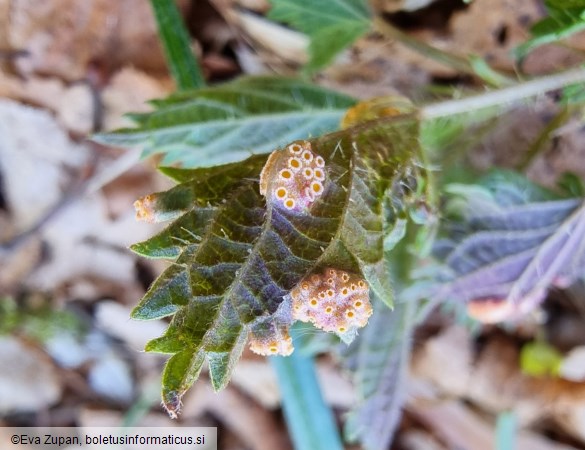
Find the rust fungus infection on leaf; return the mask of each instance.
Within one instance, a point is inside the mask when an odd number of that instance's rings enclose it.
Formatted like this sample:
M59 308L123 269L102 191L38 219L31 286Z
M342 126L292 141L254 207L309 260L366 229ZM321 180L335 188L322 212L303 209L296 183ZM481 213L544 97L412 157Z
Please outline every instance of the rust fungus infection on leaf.
M324 183L326 178L325 163L324 158L313 153L310 142L306 141L298 141L289 145L286 149L273 152L268 159L260 175L260 193L278 205L292 211L303 211L310 207L324 192Z
M255 353L264 356L273 356L277 355L284 356L289 356L294 350L291 336L289 335L288 326L280 326L270 323L266 330L258 331L250 333L250 349Z
M359 276L327 267L321 274L314 274L303 279L291 292L293 314L293 319L311 323L322 330L343 335L365 326L372 313L372 308L369 298L369 288L367 282Z
M134 202L134 206L136 211L136 219L140 221L150 222L154 222L155 220L154 200L153 195L149 194L139 199Z
M148 320L174 316L165 333L147 344L146 351L172 355L165 366L162 380L163 402L170 412L178 413L180 399L198 377L206 361L209 368L209 377L214 390L221 390L227 385L234 367L246 345L258 353L268 355L288 355L294 350L288 327L296 320L304 320L293 312L293 302L301 300L303 281L311 282L317 296L322 293L325 297L321 314L305 313L305 319L326 331L336 333L343 342L350 344L372 313L369 294L392 306L392 288L384 256L384 239L414 200L426 194L417 188L425 176L418 141L418 120L409 115L389 122L374 121L308 140L296 140L267 157L260 153L242 161L212 167L160 169L179 184L167 191L155 193L136 203L141 215L156 222L172 221L165 229L149 239L131 246L134 251L145 257L170 259L172 263L151 286L132 313L133 319Z

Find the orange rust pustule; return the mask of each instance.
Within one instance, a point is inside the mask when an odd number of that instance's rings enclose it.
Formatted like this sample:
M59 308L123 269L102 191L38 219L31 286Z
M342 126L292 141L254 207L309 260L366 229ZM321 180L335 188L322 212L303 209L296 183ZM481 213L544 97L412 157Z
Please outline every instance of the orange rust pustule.
M287 328L281 327L273 327L275 328L268 333L262 334L250 332L250 349L255 353L264 356L273 356L277 355L284 356L289 356L294 350L291 336L290 336Z
M302 211L310 207L323 194L326 177L325 162L323 158L313 152L309 141L296 141L283 150L274 151L269 157L260 175L260 193L268 198L266 199L279 207L292 211Z
M154 210L155 197L152 195L147 195L135 201L133 205L136 211L136 219L141 221L145 221L151 223L155 222L155 208Z
M342 334L353 328L360 328L366 325L372 313L372 309L369 298L369 288L365 280L357 275L327 267L321 274L314 274L304 279L291 291L293 319L312 323L318 328L331 332Z

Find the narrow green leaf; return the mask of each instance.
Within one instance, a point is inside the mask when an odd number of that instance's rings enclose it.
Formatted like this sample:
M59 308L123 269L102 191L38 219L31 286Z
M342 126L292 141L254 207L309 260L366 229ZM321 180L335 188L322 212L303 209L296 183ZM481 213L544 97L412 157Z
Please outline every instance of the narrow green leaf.
M324 402L317 378L313 358L295 352L289 357L270 357L269 359L276 372L281 392L284 412L290 434L294 444L295 450L342 450L343 446L331 410ZM292 335L296 339L297 335Z
M309 46L309 52L311 57L305 68L307 72L311 73L315 72L333 62L334 57L342 51L353 44L357 39L365 34L369 30L370 26L368 21L359 22L345 21L322 29L312 34Z
M534 49L545 44L557 42L585 29L585 5L581 2L567 2L549 1L546 2L549 15L535 24L531 29L531 33L533 37L515 49L514 53L517 59L522 60ZM561 7L561 3L572 4L569 8L564 4Z
M203 87L205 82L201 69L192 52L189 37L176 4L174 0L150 0L157 24L160 38L161 38L170 70L179 90L192 89Z
M144 157L158 152L164 154L162 165L180 164L184 167L203 167L243 160L253 154L267 153L296 139L305 139L335 130L347 108L356 102L350 97L294 79L270 77L244 77L236 81L213 87L178 93L164 100L158 101L154 112L135 116L139 118L137 128L119 130L105 134L98 134L93 137L96 141L109 145L120 146L144 146Z
M513 84L513 81L490 66L484 58L476 55L471 55L468 57L472 70L473 68L474 73L484 81L492 86L499 87L509 86Z
M313 72L326 66L341 51L346 48L370 29L370 12L366 1L362 0L271 0L272 6L268 17L273 20L286 23L308 35L310 39L309 51L310 55L310 60L306 67L309 72Z

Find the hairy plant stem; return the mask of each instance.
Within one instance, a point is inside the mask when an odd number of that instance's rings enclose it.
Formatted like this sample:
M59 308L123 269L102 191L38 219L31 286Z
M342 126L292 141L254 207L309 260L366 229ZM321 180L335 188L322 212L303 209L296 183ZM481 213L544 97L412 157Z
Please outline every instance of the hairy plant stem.
M422 119L426 120L457 115L496 106L499 106L512 103L516 101L535 96L574 84L585 83L585 68L579 68L570 70L557 74L543 77L529 81L523 82L511 87L501 89L465 98L446 101L428 105L421 107L420 114Z

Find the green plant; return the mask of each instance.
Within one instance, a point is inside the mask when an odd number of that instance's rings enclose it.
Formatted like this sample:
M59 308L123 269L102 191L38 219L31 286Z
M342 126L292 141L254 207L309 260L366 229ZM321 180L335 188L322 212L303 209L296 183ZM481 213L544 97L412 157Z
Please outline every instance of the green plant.
M19 303L10 297L0 298L0 335L16 334L25 336L30 339L43 343L61 332L66 332L76 336L81 333L83 328L78 317L69 311L56 309L50 306L42 296L38 294L26 296Z
M144 257L169 259L172 263L153 284L132 314L139 320L173 316L165 335L148 343L146 350L171 355L163 373L163 403L173 417L179 412L182 396L197 378L207 360L211 381L216 391L224 387L250 335L254 349L263 354L289 355L301 339L292 339L297 320L309 322L350 345L338 354L354 378L360 398L347 423L346 435L370 449L386 448L397 424L403 399L401 385L410 348L410 336L417 320L428 308L427 299L465 301L481 320L506 319L536 306L550 286L569 282L582 275L585 256L585 220L581 188L548 192L517 174L499 172L467 185L447 183L459 161L444 166L444 176L435 175L434 164L446 162L444 148L470 127L505 110L509 102L585 81L585 72L579 69L475 96L416 107L405 99L383 98L361 103L303 80L274 77L247 77L213 87L200 86L200 76L181 76L164 17L174 18L173 26L180 27L172 3L153 0L172 69L180 81L181 92L154 103L155 112L131 116L138 126L95 137L106 144L143 146L146 154L163 153L161 171L178 183L173 189L144 197L136 203L139 218L150 221L173 221L161 233L131 248ZM312 39L310 71L322 66L338 51L370 27L365 3L337 0L323 18L312 3L277 0L271 17L300 26ZM294 352L294 359L273 358L285 387L285 408L292 431L305 429L308 440L295 435L298 448L341 448L330 420L320 435L310 414L327 410L318 396L304 396L298 389L303 378L315 389L311 359ZM454 60L473 73L478 66L493 84L510 84L479 64ZM330 51L322 44L341 28L348 31ZM448 219L440 232L443 239L434 244L440 214ZM431 268L418 280L415 267L423 262ZM449 197L439 212L439 192ZM367 313L352 320L362 306ZM357 334L369 317L369 325ZM372 299L372 317L367 301Z
M556 43L581 31L585 30L585 3L581 0L545 0L545 5L548 15L533 25L531 29L532 37L524 43L515 49L515 54L518 59L522 60L534 49L545 44Z

